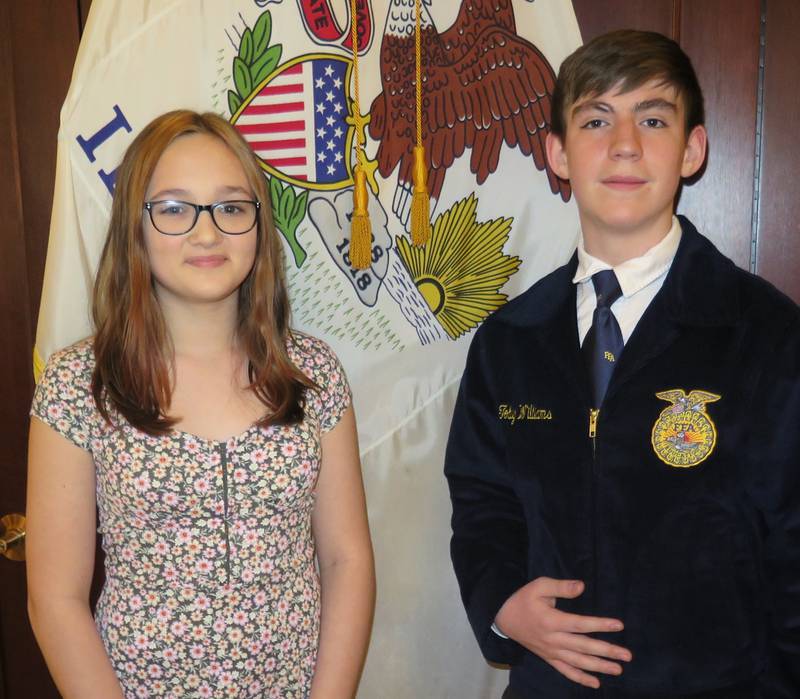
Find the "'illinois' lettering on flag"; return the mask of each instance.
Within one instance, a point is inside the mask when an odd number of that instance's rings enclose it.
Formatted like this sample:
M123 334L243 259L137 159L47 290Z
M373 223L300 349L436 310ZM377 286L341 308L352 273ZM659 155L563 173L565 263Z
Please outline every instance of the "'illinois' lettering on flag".
M411 153L416 121L413 0L357 0L359 101L356 105L348 0L224 0L155 0L146 3L94 0L61 116L53 215L36 345L37 367L53 351L90 334L89 297L110 211L115 169L131 140L154 116L177 107L220 112L240 130L260 159L269 187L275 225L284 243L295 327L329 341L343 361L353 388L379 585L375 630L359 696L410 699L425 696L476 699L501 694L505 675L482 663L463 610L449 562L449 502L442 472L444 444L469 339L487 315L567 259L579 227L568 189L547 170L542 147L550 116L550 93L558 63L581 42L570 0L480 0L422 3L422 98L419 106L432 202L430 241L422 248L410 244ZM353 270L349 256L355 141L364 141L374 241L369 269Z

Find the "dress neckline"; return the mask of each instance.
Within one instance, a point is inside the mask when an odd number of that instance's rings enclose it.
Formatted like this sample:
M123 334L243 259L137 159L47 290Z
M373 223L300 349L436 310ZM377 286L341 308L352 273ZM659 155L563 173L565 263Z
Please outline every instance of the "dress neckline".
M237 443L250 434L251 431L260 427L255 421L248 427L245 430L222 439L204 437L188 431L177 428L171 428L171 433L184 439L191 439L202 443L218 445L226 444L232 441Z

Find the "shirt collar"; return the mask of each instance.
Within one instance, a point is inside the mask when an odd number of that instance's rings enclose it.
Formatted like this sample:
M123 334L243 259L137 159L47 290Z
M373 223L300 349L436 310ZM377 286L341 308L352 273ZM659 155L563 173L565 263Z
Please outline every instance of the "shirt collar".
M681 239L681 226L677 218L673 214L671 227L665 237L641 256L627 260L615 267L594 257L586 252L582 234L579 240L577 248L578 265L572 281L577 284L587 281L596 273L603 270L613 269L617 277L624 297L630 297L664 274L669 268L677 250Z

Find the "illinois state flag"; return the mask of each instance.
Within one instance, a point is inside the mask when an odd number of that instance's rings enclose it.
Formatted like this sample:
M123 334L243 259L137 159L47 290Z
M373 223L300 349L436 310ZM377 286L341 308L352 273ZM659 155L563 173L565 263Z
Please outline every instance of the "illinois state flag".
M449 560L449 500L442 472L444 445L469 339L487 315L569 257L579 228L569 189L546 170L543 151L554 73L563 58L581 42L570 0L456 0L422 3L423 137L431 161L432 237L424 248L411 247L408 229L414 114L414 0L358 0L359 106L356 102L348 0L94 0L61 116L54 206L35 354L38 368L51 352L90 334L89 297L110 211L115 169L135 134L156 115L177 108L218 111L235 124L257 154L269 183L276 226L284 242L295 326L330 342L341 358L353 387L378 576L376 625L359 697L483 699L501 694L506 674L483 663L466 621ZM360 127L365 141L374 244L370 269L353 270L348 255L355 141Z

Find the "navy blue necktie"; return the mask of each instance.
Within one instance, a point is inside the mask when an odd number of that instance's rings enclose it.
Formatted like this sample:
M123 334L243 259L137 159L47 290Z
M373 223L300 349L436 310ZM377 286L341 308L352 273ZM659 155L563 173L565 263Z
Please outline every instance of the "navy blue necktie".
M615 367L624 346L620 327L610 307L622 294L619 283L613 270L603 270L593 275L592 279L597 299L597 305L593 315L592 324L584 341L582 349L592 383L593 407L600 408Z

